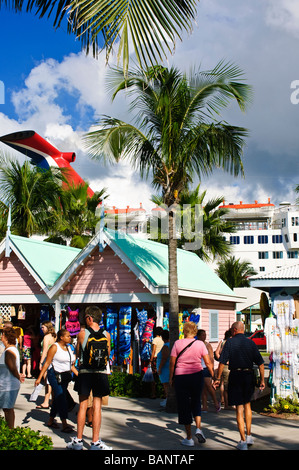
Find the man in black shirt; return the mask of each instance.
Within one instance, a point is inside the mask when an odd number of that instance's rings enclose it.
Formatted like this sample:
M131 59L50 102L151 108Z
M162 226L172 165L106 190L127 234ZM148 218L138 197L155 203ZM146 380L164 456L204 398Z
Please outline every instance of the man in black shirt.
M253 365L255 364L259 367L260 375L260 388L262 391L265 387L264 378L264 361L255 343L244 336L244 324L241 322L234 322L231 328L232 337L227 340L220 355L218 373L214 381L214 387L219 386L220 380L224 365L228 363L230 372L228 386L228 404L231 406L235 405L238 429L242 440L238 443L237 448L241 450L247 450L248 446L253 444L253 439L251 435L252 412L251 409L251 398L255 388ZM247 437L245 433L245 423L246 425Z

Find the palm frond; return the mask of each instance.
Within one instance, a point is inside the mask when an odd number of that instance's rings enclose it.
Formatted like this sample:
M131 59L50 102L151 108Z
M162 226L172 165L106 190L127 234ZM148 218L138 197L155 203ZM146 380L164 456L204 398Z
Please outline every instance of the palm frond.
M108 61L113 50L117 48L118 63L122 63L123 72L127 73L129 66L129 59L133 52L135 53L138 63L144 67L157 64L167 57L167 53L172 53L175 47L176 39L182 40L182 31L191 32L197 12L197 0L161 0L157 2L153 0L57 0L2 0L1 4L19 11L25 7L27 11L33 12L40 17L46 16L53 17L53 24L56 28L62 25L63 21L67 21L67 33L75 34L80 40L83 47L88 53L91 49L95 58L101 49L105 49Z

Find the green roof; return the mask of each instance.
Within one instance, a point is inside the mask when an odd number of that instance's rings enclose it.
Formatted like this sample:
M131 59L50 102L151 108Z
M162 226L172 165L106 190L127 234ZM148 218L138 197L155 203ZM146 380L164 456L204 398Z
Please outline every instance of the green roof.
M45 284L49 287L53 286L56 281L64 271L73 261L81 250L79 249L67 246L55 244L30 238L26 238L14 235L9 235L12 242L26 260L28 264Z
M142 239L130 235L120 234L112 230L105 229L105 232L108 236L154 286L161 287L168 287L168 246L163 244L146 239ZM181 249L177 249L178 279L178 285L179 289L235 296L234 292L218 277L216 273L193 252Z

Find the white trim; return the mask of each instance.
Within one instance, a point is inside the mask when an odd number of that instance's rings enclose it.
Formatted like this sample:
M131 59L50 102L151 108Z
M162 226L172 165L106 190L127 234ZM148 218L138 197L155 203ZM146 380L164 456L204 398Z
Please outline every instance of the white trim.
M86 258L93 250L97 245L96 239L94 237L90 242L83 250L79 252L77 256L65 270L56 281L54 285L48 290L48 294L51 299L62 289L64 285L76 272L84 262Z
M61 303L68 303L72 304L79 303L138 303L157 302L159 299L154 295L150 293L127 293L103 294L98 293L94 294L62 294L58 297Z
M48 290L47 294L52 298L62 289L64 285L72 276L76 271L84 262L86 258L98 245L99 241L101 237L106 243L114 252L128 267L134 274L143 284L151 293L156 295L160 293L160 288L153 286L150 282L131 261L118 247L116 243L108 237L104 231L102 233L98 232L85 248L82 250L71 264L57 280L52 288Z
M32 304L49 303L53 303L53 301L45 294L31 294L27 295L23 294L14 294L10 295L4 294L5 295L0 295L0 303L18 304Z
M251 287L262 289L267 289L272 287L281 288L292 287L296 287L298 288L299 283L299 279L295 279L291 280L287 279L279 279L273 280L269 279L265 279L263 280L251 280L250 283Z
M24 265L35 280L40 286L43 291L47 294L48 288L47 286L38 275L36 272L28 262L26 259L14 244L12 240L9 238L10 243L9 244L12 250L17 256L22 263Z
M130 259L118 246L115 242L108 237L106 235L106 243L127 266L149 291L153 294L158 294L163 293L159 287L152 284L148 279L140 270Z

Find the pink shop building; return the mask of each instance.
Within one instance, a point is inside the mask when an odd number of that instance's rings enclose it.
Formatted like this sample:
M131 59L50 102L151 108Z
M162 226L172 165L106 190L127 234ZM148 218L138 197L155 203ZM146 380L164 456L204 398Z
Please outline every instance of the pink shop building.
M167 255L168 249L166 245L105 229L97 233L83 250L7 234L0 246L0 322L9 318L24 329L28 325L38 327L41 321L48 316L58 330L67 319L68 306L71 311L78 311L81 321L87 305L96 304L103 309L105 327L113 314L116 339L118 343L122 340L122 334L127 336L129 327L131 340L137 331L141 312L148 318L154 318L156 326L163 326L167 328L168 304L168 264ZM195 254L178 248L178 276L181 322L196 319L198 327L207 330L207 339L215 348L236 317L236 302L243 301Z

